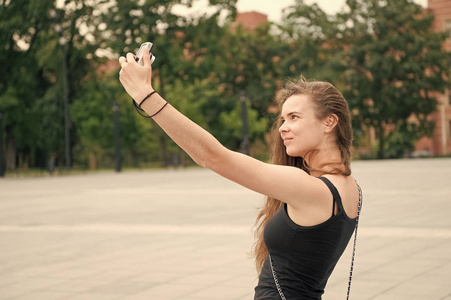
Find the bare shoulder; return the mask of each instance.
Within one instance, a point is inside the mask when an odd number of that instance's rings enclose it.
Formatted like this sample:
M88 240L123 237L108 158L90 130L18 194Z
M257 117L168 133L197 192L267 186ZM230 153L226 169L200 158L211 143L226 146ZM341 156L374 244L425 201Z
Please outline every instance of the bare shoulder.
M343 206L347 215L351 218L355 218L357 216L359 197L359 191L356 182L352 176L348 176L327 174L322 176L330 180L337 189L339 193L342 200Z

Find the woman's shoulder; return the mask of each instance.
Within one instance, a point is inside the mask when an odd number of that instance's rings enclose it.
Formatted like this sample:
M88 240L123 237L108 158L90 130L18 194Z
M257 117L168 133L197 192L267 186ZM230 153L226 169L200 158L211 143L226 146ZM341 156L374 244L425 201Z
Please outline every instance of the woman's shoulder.
M355 180L352 175L346 176L338 174L325 174L321 177L327 178L337 189L339 194L342 201L343 206L346 213L350 218L355 218L357 215L358 206L359 198L359 189Z

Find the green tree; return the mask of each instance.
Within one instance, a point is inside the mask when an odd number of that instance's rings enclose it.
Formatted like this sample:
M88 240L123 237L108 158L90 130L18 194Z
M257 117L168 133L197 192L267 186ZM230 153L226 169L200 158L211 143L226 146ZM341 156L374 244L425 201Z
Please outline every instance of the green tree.
M224 126L222 127L233 129L227 132L231 135L229 138L235 141L242 141L242 129L241 106L240 101L235 101L234 109L230 112L224 112L220 114L220 123ZM254 142L259 139L263 140L268 127L268 120L263 118L259 118L257 110L251 108L250 102L246 100L247 111L248 115L249 137L249 141L250 143ZM234 148L239 148L239 145L234 145Z
M296 77L301 74L310 79L328 81L337 85L339 81L340 63L342 49L338 46L338 42L340 34L339 29L339 22L335 15L328 15L316 4L308 5L302 0L296 0L295 4L284 11L283 21L279 26L281 40L285 46L283 50L282 71L283 76Z
M415 141L422 136L432 134L433 124L427 120L428 115L436 110L436 100L433 94L437 91L442 92L448 83L445 79L449 72L448 54L441 50L445 35L432 32L431 27L433 16L423 11L421 7L409 0L390 1L368 0L347 0L348 13L341 15L347 26L343 36L343 47L347 48L343 62L347 70L344 75L348 87L344 93L354 111L354 120L363 126L375 128L378 145L377 157L399 156L412 149Z
M232 95L239 95L242 91L246 91L251 102L251 106L259 112L259 116L266 116L268 108L273 102L274 95L277 89L278 80L281 74L277 66L280 62L281 49L281 45L277 39L272 33L273 24L268 22L262 24L255 28L254 32L250 32L240 26L234 31L229 31L223 42L228 51L226 59L228 63L223 82L231 92Z
M45 135L44 125L41 118L52 113L54 106L35 105L37 100L43 99L50 82L43 75L43 70L39 65L36 54L40 46L40 35L48 31L50 24L46 13L53 5L53 1L22 0L12 1L2 0L0 4L0 37L2 44L0 51L0 110L3 115L3 127L5 139L6 157L6 164L7 170L15 169L18 161L22 166L33 165L35 161L44 161L45 167L45 152L49 142L42 139Z
M0 1L0 35L5 44L0 50L0 63L2 70L0 77L0 108L4 114L7 146L8 169L14 169L17 161L21 167L46 167L47 162L57 160L64 161L64 148L63 71L62 64L64 55L59 43L64 38L69 88L69 102L73 103L84 85L89 74L94 73L95 58L92 54L97 47L90 35L90 27L95 17L93 13L95 5L103 1L65 1L65 8L56 8L53 0L38 1L34 0L19 0L15 1ZM72 122L72 136L74 134L77 124ZM71 148L77 144L76 140L72 139ZM62 31L57 32L58 26Z
M287 8L283 11L282 23L273 25L269 33L272 40L267 51L271 54L273 65L273 76L276 88L280 88L285 78L295 78L302 75L311 80L318 80L331 82L340 89L343 87L344 83L340 75L343 71L343 67L341 61L343 55L340 46L340 36L339 21L335 15L328 15L316 4L308 5L302 0L296 0L294 5ZM277 89L271 89L271 93L274 95Z
M241 134L236 134L236 126L231 122L224 122L224 115L233 115L239 107L239 95L245 91L250 104L249 111L257 113L258 121L267 124L266 132L269 127L270 114L267 109L273 105L274 96L279 83L281 54L279 49L283 46L272 33L273 24L268 22L260 25L252 32L240 26L231 29L231 24L224 24L224 33L218 44L223 51L216 58L216 64L220 66L212 77L219 83L217 87L223 94L217 99L208 103L209 122L213 134L230 149L238 149L242 139ZM258 143L265 143L263 135L257 135L251 142Z
M118 107L121 136L120 142L123 160L125 167L140 167L150 161L158 161L158 141L152 132L155 127L153 123L137 114L130 98L117 79L117 70L106 74L100 73L86 81L79 93L72 106L73 121L77 124L76 133L77 144L75 148L75 159L78 164L94 169L98 167L109 167L113 166L114 148L113 107L115 103Z

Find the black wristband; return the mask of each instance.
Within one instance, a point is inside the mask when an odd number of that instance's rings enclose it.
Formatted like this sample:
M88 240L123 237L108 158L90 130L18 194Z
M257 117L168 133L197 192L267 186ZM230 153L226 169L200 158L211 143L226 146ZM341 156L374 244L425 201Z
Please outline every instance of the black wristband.
M155 91L153 91L144 98L138 106L135 100L134 102L134 99L132 99L136 110L140 116L147 118L151 118L158 114L168 103L167 101L157 112L150 116L148 115L143 114L144 110L141 107L142 103L155 93L157 92Z
M150 116L150 118L153 118L155 116L165 108L168 103L167 101L157 112Z
M142 100L138 106L140 109L141 107L141 105L151 96L157 92L155 90L149 94Z

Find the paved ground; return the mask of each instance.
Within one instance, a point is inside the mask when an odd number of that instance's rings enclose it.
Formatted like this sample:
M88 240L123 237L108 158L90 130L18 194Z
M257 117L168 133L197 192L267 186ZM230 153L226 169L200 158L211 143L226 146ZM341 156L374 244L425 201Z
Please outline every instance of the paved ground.
M39 178L8 178L0 180L0 299L34 300L71 299L119 299L130 300L151 299L168 300L220 299L237 300L252 299L257 277L249 252L253 242L252 225L264 197L225 180L207 169L180 170L110 173ZM364 205L358 239L356 262L351 299L362 300L370 299L381 300L451 299L451 159L427 159L419 160L362 161L353 163L353 170L364 191ZM349 247L330 279L323 300L345 299L351 252Z

